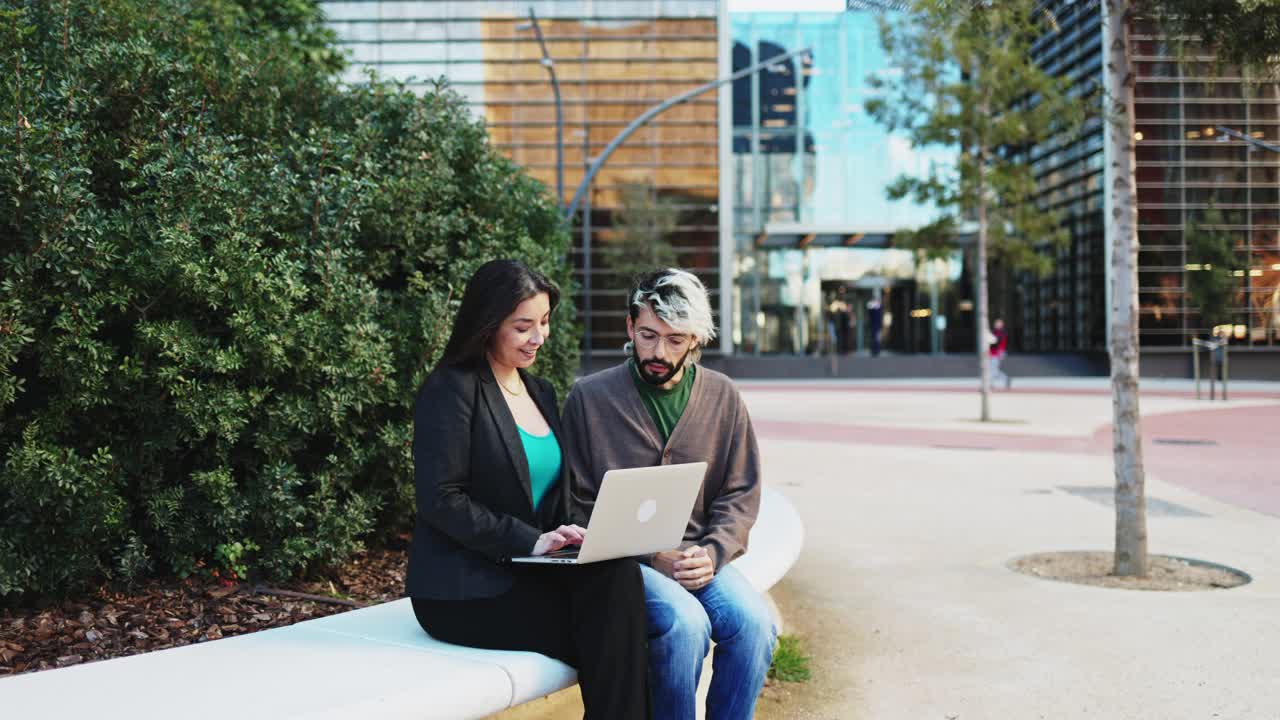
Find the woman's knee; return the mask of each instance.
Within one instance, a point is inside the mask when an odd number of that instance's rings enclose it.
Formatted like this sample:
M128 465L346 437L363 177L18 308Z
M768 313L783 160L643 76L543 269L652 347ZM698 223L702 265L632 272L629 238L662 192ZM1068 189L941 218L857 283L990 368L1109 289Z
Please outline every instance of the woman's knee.
M628 597L643 598L643 582L638 563L631 559L625 558L575 566L579 577L594 585L606 588L612 593L620 593Z

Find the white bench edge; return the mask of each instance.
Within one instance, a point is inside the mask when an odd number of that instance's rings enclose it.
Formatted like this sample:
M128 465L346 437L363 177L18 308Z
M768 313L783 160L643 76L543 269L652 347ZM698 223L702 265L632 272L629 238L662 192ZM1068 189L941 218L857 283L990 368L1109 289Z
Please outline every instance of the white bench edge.
M480 718L572 686L577 680L572 667L531 652L477 650L449 645L431 639L417 626L408 598L388 603L223 640L0 679L0 705L25 720L90 716L101 719L168 720L178 707L186 718L224 718L227 707L219 698L233 697L239 718L319 720L342 717L413 718ZM805 536L798 512L784 495L766 486L762 491L760 514L750 536L749 552L733 562L759 592L765 593L796 564Z

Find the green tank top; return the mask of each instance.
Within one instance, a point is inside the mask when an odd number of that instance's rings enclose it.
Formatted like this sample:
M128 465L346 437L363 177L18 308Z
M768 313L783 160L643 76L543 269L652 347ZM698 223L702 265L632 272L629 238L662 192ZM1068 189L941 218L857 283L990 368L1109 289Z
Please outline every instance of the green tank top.
M531 483L531 494L535 511L545 495L558 482L561 472L562 456L555 434L551 431L542 436L534 436L517 425L527 460Z

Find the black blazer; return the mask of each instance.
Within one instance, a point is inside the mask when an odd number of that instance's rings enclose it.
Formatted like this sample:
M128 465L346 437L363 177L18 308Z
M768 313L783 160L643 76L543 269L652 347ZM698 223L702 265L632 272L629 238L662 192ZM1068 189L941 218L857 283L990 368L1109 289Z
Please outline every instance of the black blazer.
M450 601L498 596L514 584L509 558L529 554L541 534L567 522L568 463L563 461L560 481L546 493L536 514L532 504L530 474L518 428L488 364L476 370L438 366L425 381L416 399L413 448L417 512L406 577L407 596ZM520 370L526 387L565 451L555 389L547 382Z

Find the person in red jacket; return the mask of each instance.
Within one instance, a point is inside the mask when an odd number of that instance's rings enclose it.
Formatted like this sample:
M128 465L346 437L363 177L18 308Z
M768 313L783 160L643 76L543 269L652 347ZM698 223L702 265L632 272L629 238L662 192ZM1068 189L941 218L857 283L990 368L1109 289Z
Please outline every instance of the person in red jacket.
M1007 354L1008 336L1003 319L997 318L994 323L989 346L990 360L990 373L992 382L1002 382L1007 390L1011 386L1011 379L1001 368L1002 362Z

